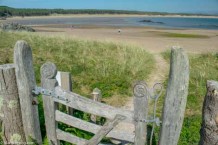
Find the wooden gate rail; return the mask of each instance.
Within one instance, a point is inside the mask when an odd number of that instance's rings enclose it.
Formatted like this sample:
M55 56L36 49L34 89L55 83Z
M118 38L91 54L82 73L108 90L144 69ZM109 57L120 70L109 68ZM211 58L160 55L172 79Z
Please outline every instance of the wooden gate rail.
M102 126L92 123L85 121L82 120L66 114L57 110L56 111L56 121L58 121L74 127L96 134L101 128ZM125 140L130 142L134 142L134 134L129 132L120 131L116 130L112 130L106 137L115 138L121 140Z
M99 116L101 116L109 119L113 119L117 114L121 114L127 118L123 121L126 122L134 123L133 112L133 111L126 110L118 108L113 107L106 104L105 104L98 102L92 100L75 93L63 90L62 88L58 86L59 87L55 87L55 94L58 96L64 96L69 102L54 98L54 101L65 105L81 111Z
M85 139L80 138L73 135L69 133L63 131L59 129L56 130L57 134L57 138L60 140L66 141L77 145L85 145L86 142L87 144L87 140ZM106 145L104 144L100 144L102 143L98 144L99 145Z
M117 114L121 114L125 117L122 121L134 123L133 114L133 112L117 108L86 98L75 93L63 90L61 87L57 86L58 87L55 87L54 91L57 96L63 97L68 101L60 100L62 99L53 98L54 102L60 103L72 108L75 109L88 113L104 117L108 119L114 119ZM74 117L66 114L60 111L56 110L55 113L55 117L56 121L58 121L77 128L96 134L99 130L101 130L102 126L97 125L80 119ZM135 135L134 134L122 131L117 131L113 130L107 134L106 137L110 137L115 139L128 141L133 143ZM83 144L87 143L87 141L83 139L81 139L75 136L68 133L57 130L56 134L59 140L63 140L68 141L75 144Z
M107 121L95 135L89 140L87 142L85 145L95 145L99 144L104 137L117 125L123 120L127 117L125 117L123 116L118 114L118 116L117 114L113 120L107 120Z

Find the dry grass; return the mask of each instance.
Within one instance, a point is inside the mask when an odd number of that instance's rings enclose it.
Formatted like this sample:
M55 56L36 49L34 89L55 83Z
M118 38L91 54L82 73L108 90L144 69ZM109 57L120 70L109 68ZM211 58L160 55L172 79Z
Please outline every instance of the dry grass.
M121 107L125 105L127 100L128 100L128 97L126 96L116 95L114 95L108 98L105 98L101 101L105 102L105 103L115 107Z

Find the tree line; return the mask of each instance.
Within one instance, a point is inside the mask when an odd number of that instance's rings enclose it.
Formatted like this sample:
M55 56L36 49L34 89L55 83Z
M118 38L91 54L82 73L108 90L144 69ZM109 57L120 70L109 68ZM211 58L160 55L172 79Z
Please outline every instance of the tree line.
M145 12L136 11L118 10L105 10L87 9L33 9L27 8L29 9L21 8L13 8L4 6L0 6L0 15L3 16L7 16L5 15L12 16L45 16L53 14L145 14Z
M161 12L147 12L137 11L119 10L108 10L90 9L41 9L23 8L13 8L5 6L0 6L0 17L18 16L23 16L21 17L28 16L46 16L54 14L137 14L141 15L145 14L152 15L167 15L171 13ZM193 15L191 14L179 14L182 15ZM175 13L173 14L177 14L179 13Z

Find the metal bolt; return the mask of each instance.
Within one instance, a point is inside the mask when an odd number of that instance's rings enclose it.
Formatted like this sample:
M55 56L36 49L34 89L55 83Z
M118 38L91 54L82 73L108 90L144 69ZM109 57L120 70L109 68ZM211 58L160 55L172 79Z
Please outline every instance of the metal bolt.
M32 102L32 105L38 105L38 101L37 103L34 99Z

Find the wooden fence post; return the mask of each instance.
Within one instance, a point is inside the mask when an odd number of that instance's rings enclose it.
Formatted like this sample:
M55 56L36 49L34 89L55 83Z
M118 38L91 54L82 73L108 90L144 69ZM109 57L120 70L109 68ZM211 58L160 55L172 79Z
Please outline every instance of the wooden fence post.
M214 145L218 143L218 82L216 81L207 81L207 92L204 100L202 112L202 124L200 133L201 137L200 136L200 141L199 145Z
M93 94L93 100L99 102L101 102L102 96L101 95L101 91L97 88L96 87L93 91L92 96ZM96 123L96 116L95 115L91 115L91 121L95 123Z
M3 124L3 120L4 116L3 111L3 97L4 96L0 95L0 132L2 132L2 128L1 128Z
M142 120L147 120L148 110L149 105L148 104L148 97L149 97L147 93L147 85L141 81L134 86L134 110L135 128L135 145L145 145L147 141L147 123L145 122L140 121Z
M61 86L61 88L67 91L71 91L72 93L72 81L71 74L68 72L62 72L58 71L56 77L56 78L58 82L59 86ZM66 106L67 112L69 115L73 115L73 108L67 107Z
M45 119L46 129L47 136L50 144L53 145L59 145L60 143L58 139L57 140L56 129L58 128L57 123L55 120L55 112L57 109L57 103L53 100L52 96L49 96L43 95L43 103ZM43 64L40 71L41 75L41 78L42 88L47 90L54 91L54 89L58 84L57 80L55 78L57 71L55 64L48 62L44 64Z
M1 99L2 99L0 103L4 106L2 106L3 123L3 133L2 133L4 144L26 144L25 134L24 132L22 118L20 104L19 100L17 84L16 82L15 69L14 65L10 64L11 65L7 64L8 65L4 65L0 66L0 95Z
M36 105L32 105L33 101L36 101L32 94L32 90L35 89L36 83L35 79L35 75L33 67L32 56L32 51L29 45L24 41L17 41L17 42L14 49L14 61L16 74L18 89L19 96L20 100L22 115L23 125L25 126L24 129L27 142L29 140L31 141L32 139L36 141L37 141L38 144L42 144L42 141L40 127L38 111L38 106Z
M178 48L173 48L171 52L170 71L169 78L166 95L164 103L164 105L162 117L162 124L160 140L159 145L177 145L179 138L184 118L185 109L186 105L188 92L189 76L189 61L187 56L183 50L184 49Z

